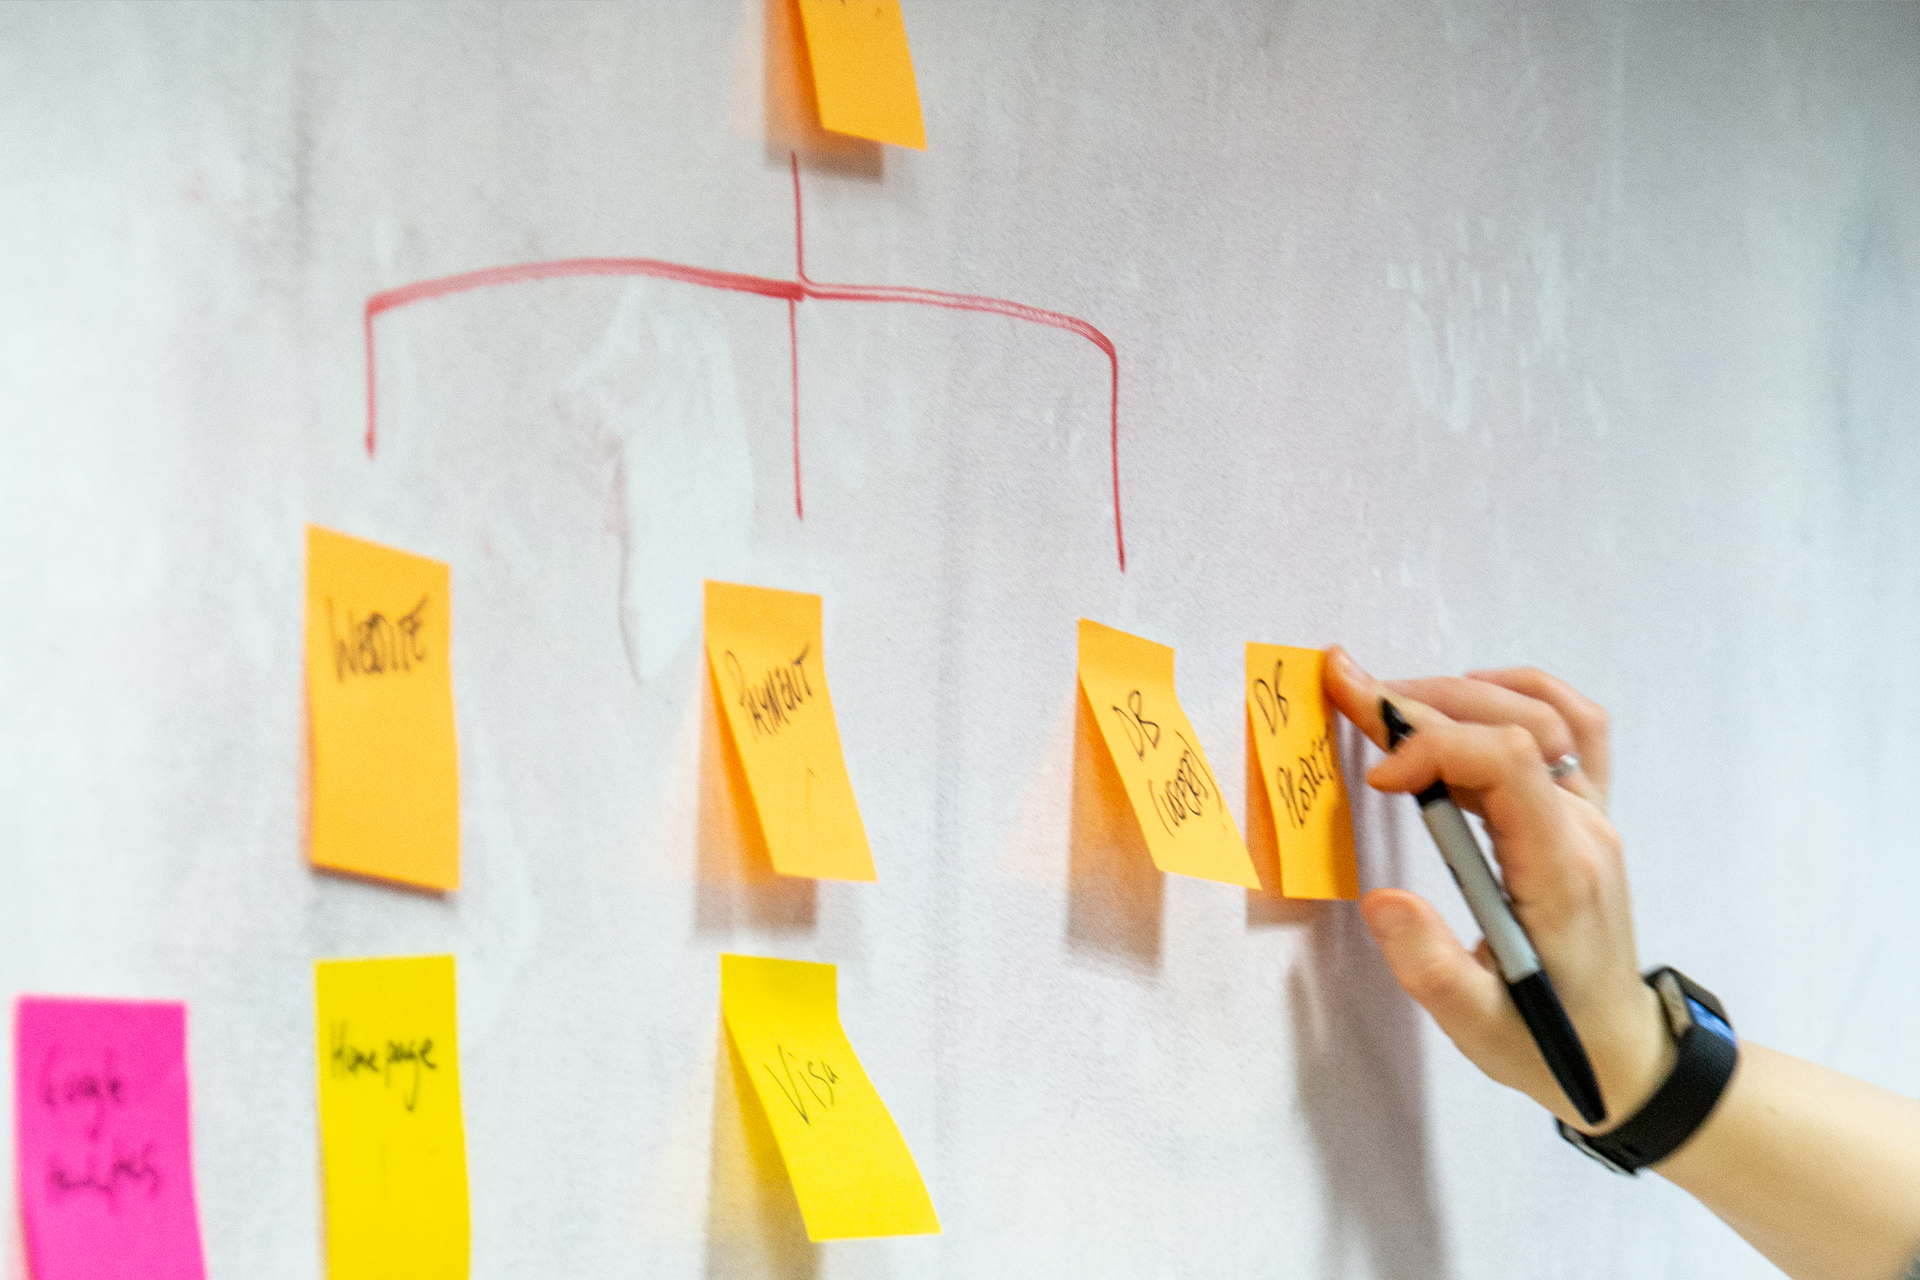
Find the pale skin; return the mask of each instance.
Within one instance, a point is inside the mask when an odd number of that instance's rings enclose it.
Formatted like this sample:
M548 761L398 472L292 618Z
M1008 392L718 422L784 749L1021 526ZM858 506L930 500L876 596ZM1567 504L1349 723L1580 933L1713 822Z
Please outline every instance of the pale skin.
M1561 1094L1485 952L1463 948L1431 903L1405 890L1381 887L1364 896L1360 910L1396 980L1480 1070L1587 1132L1602 1131L1635 1112L1670 1071L1674 1052L1653 991L1641 981L1621 839L1607 818L1610 759L1606 712L1565 683L1529 667L1409 681L1377 682L1337 648L1329 651L1325 686L1334 705L1384 750L1380 700L1388 697L1416 731L1367 775L1379 791L1413 793L1444 779L1461 805L1485 819L1508 893L1592 1059L1610 1114L1602 1126L1585 1126ZM1920 1247L1920 1102L1742 1039L1739 1066L1712 1114L1685 1144L1651 1169L1696 1197L1794 1280L1897 1280ZM1544 765L1571 752L1583 766L1556 784ZM1714 975L1693 974L1711 988Z

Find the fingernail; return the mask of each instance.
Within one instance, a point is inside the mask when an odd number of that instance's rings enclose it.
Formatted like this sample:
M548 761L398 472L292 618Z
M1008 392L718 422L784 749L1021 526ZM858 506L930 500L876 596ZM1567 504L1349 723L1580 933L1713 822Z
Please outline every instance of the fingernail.
M1342 674L1350 680L1359 681L1365 680L1370 678L1345 649L1339 647L1336 651L1336 660L1340 666Z

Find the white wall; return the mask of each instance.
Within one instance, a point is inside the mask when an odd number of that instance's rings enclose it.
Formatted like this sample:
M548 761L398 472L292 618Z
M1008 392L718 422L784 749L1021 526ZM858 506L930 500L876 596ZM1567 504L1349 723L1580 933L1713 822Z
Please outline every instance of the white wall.
M761 4L4 7L0 23L0 990L187 998L203 1224L214 1277L313 1277L321 1271L309 966L314 957L458 952L476 1276L1047 1276L1584 1277L1769 1274L1729 1231L1658 1180L1616 1181L1562 1146L1531 1105L1482 1080L1393 988L1348 904L1293 908L1214 884L1153 876L1110 848L1073 721L1074 620L1083 613L1178 646L1183 701L1243 814L1242 642L1345 643L1383 674L1538 661L1610 706L1645 958L1679 963L1725 996L1743 1032L1911 1093L1920 1090L1913 824L1920 627L1920 8L1917 4L908 3L931 149L805 164L810 274L999 295L1086 317L1119 345L1127 572L1113 556L1104 358L1075 336L977 315L808 301L798 311L806 519L793 516L785 304L656 282L581 279L472 293L382 318L382 448L365 455L360 307L375 290L481 266L583 255L637 255L792 278L792 203L784 148L756 135ZM467 883L445 901L311 874L302 861L301 525L310 519L452 562ZM837 962L847 1029L920 1160L945 1236L810 1247L717 1071L717 952L729 948ZM877 886L739 883L700 682L696 583L707 574L822 591L841 731L882 876ZM1407 805L1360 801L1362 884L1410 883L1468 924ZM16 1215L5 1213L0 1258L23 1274Z

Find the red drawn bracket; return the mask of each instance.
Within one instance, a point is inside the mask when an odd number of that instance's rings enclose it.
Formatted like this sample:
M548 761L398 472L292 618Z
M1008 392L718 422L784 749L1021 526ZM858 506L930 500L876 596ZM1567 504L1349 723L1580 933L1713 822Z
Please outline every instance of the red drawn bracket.
M801 473L797 306L805 300L906 304L999 315L1076 334L1097 346L1111 362L1110 455L1116 548L1121 571L1126 566L1118 465L1118 356L1113 342L1095 326L1077 317L998 298L910 287L815 282L805 274L804 231L797 157L790 157L794 195L796 279L790 281L643 258L581 258L493 267L412 283L370 295L364 310L367 400L366 448L370 457L375 453L377 434L376 348L373 322L378 315L413 303L479 289L551 279L602 276L645 276L720 290L784 300L788 303L793 413L792 437L796 516L804 519Z

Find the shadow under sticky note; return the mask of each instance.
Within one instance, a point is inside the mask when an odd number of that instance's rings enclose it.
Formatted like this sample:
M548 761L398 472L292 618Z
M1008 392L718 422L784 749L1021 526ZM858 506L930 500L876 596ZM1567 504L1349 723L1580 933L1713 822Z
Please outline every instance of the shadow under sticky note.
M926 142L917 85L899 0L798 0L822 127L835 132L923 150Z
M202 1280L204 1268L192 1170L190 1104L185 1054L185 1006L180 1003L27 997L17 1001L15 1022L16 1146L20 1205L32 1275L38 1280Z
M821 599L816 595L709 581L705 589L705 638L710 674L728 740L744 774L770 862L781 875L860 881L876 880L872 856L846 767L823 662Z
M325 1184L327 1263L330 1280L392 1275L417 1280L467 1280L469 1261L469 1203L459 1078L454 957L438 956L316 962L315 969L320 1118Z
M1155 865L1164 871L1256 888L1260 881L1191 725L1176 699L1173 649L1084 619L1079 622L1079 681L1100 736L1120 778Z
M310 859L317 867L444 891L458 888L460 879L458 769L450 667L450 576L447 564L314 526L307 526L306 654L312 777Z
M721 1003L726 1030L775 1138L811 1240L939 1233L940 1226L916 1164L898 1128L855 1055L838 1019L836 971L832 965L725 954L721 955Z
M1281 889L1288 898L1353 899L1359 895L1352 818L1334 736L1332 712L1323 688L1324 652L1315 649L1248 643L1246 651L1249 726L1279 854Z

